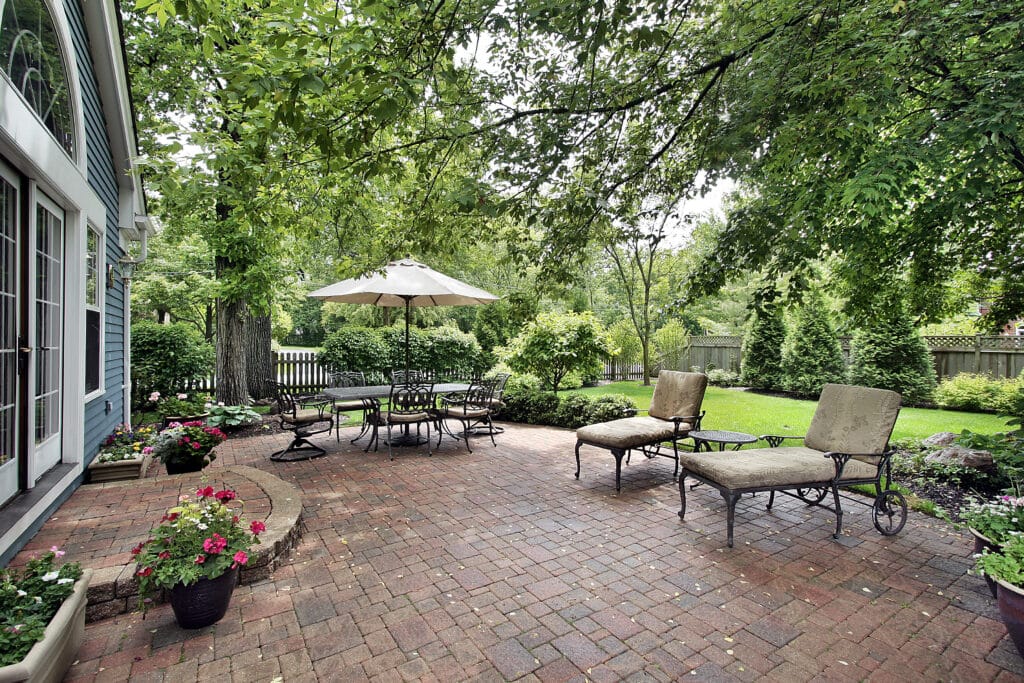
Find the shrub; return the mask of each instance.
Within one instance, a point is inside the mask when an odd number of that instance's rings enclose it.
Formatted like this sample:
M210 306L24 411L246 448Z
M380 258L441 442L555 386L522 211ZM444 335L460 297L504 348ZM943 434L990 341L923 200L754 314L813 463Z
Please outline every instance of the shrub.
M796 313L794 326L788 332L783 352L783 388L799 394L817 397L825 383L844 381L844 366L840 344L829 320L827 309L821 296L812 290Z
M421 334L422 352L419 358L419 368L433 371L439 375L463 378L478 376L487 369L484 359L484 353L473 334L463 332L455 327L446 326L426 330ZM403 357L394 367L404 367L404 334L403 337Z
M896 391L902 394L904 404L915 404L931 400L936 384L936 377L931 354L906 312L901 299L894 295L887 295L880 298L875 307L875 314L865 326L854 333L851 345L851 359L849 371L849 381L853 384Z
M511 379L503 397L505 407L502 411L501 418L506 421L540 425L549 425L555 423L555 416L559 406L559 396L553 392L525 387L513 386Z
M151 321L140 321L131 327L131 370L137 400L155 391L168 395L191 389L196 382L212 373L215 361L215 350L195 329L184 323L161 325Z
M780 307L773 303L766 303L755 309L749 328L743 339L741 381L747 386L764 389L776 389L781 387L784 374L782 364L782 350L786 336L786 329Z
M317 362L330 372L348 371L383 372L390 368L389 350L379 330L365 327L342 327L331 333L325 338L322 351L317 355Z
M724 369L710 369L706 372L708 379L708 383L715 386L726 387L740 386L740 374Z
M609 394L592 398L586 424L594 424L636 414L637 406L633 400L623 394Z
M934 401L942 408L973 411L988 410L1009 414L1013 412L1014 397L1024 386L1021 379L997 379L985 374L962 373L944 380L935 388Z
M629 398L620 394L612 394L594 397L582 394L568 394L560 395L530 387L521 381L516 382L517 376L510 378L503 400L507 404L500 415L503 420L530 424L554 426L575 429L585 425L608 421L636 413L636 404Z
M539 377L546 387L556 392L567 374L575 370L584 375L595 372L600 373L602 368L602 358L609 352L609 345L603 330L594 316L589 312L580 314L572 313L564 314L542 313L518 336L511 342L507 350L507 362L516 372L529 372Z
M210 407L206 423L211 426L223 429L233 429L261 422L261 415L248 406L242 405L228 406L217 404Z

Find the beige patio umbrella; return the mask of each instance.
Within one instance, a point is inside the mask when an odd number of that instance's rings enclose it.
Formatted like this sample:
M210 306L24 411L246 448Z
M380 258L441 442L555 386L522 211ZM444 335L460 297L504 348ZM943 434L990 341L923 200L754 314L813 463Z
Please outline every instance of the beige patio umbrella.
M409 340L410 308L416 306L453 306L486 304L500 299L495 295L434 270L408 257L389 263L383 273L377 273L341 281L311 292L308 296L334 302L405 308L405 370L408 378L410 366L410 345Z

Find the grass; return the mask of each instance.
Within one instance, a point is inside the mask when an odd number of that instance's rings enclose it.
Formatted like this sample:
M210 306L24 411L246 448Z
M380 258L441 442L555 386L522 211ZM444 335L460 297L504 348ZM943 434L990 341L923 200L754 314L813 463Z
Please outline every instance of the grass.
M769 434L803 435L809 426L817 401L800 400L709 386L702 405L706 415L702 424L702 428L738 431L756 435ZM893 440L909 438L919 440L943 431L959 432L966 429L985 435L1007 430L1006 420L995 415L945 410L904 407L901 411L893 433ZM623 394L633 399L640 408L649 408L653 386L646 387L634 381L626 381L578 390L578 393L592 395Z

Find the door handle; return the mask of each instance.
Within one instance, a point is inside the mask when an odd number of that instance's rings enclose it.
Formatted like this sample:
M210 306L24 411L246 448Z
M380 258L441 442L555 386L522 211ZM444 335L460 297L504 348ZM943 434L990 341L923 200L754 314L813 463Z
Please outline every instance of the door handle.
M29 353L34 350L33 349L32 347L26 347L22 346L24 347L19 347L20 352L25 354Z

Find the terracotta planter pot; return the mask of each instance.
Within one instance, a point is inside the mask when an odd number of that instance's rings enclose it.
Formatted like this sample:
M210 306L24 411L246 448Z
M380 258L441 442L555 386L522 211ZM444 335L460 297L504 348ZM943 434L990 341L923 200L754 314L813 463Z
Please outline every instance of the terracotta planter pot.
M1024 588L1018 587L996 579L998 586L998 607L1004 623L1019 653L1024 658Z
M17 663L0 668L0 683L9 683L27 681L34 683L54 683L61 681L75 659L83 638L88 585L92 575L92 569L86 569L80 579L76 582L73 593L65 600L46 628L43 639L35 644L22 661Z
M999 550L999 545L994 542L976 530L968 527L974 539L974 545L973 554L980 554L986 549L994 552ZM991 593L993 598L997 598L997 586L995 581L987 575L983 575Z
M94 460L88 467L89 477L89 483L101 483L137 479L144 477L152 460L151 456L145 455L140 458L110 462L99 462Z
M239 571L237 567L213 579L202 578L194 584L186 585L180 584L169 590L169 599L179 625L186 629L196 629L211 625L220 620L226 612L237 580Z

